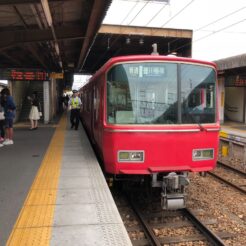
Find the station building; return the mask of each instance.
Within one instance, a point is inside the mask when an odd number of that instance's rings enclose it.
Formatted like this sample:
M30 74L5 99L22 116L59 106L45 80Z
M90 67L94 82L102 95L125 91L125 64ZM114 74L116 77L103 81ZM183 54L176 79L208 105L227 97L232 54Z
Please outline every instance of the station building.
M235 56L215 61L217 65L218 69L218 76L220 92L220 115L221 123L228 121L232 121L244 124L246 124L246 53L241 55Z
M219 160L226 162L230 164L235 163L239 163L245 170L246 166L246 53L241 55L235 56L215 61L217 65L218 69L219 95L218 102L219 100L219 106L221 126L220 141L220 151Z

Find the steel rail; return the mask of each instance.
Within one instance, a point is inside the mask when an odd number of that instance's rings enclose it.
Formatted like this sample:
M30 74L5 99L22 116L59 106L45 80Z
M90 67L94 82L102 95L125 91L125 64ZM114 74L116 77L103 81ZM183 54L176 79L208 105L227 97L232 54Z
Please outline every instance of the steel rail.
M185 208L181 210L182 212L195 226L206 238L212 245L221 246L225 246L224 242L214 233L195 216L189 209Z
M142 224L143 227L145 232L146 232L146 235L151 242L152 245L156 246L160 246L162 245L159 240L158 237L157 238L153 232L152 228L149 226L147 221L145 220L143 215L136 206L129 198L128 200L129 202L132 207L133 210Z
M234 172L244 177L245 179L246 177L246 173L240 170L228 165L222 162L218 161L216 162L220 165L218 166L221 166Z
M238 191L244 194L246 194L246 190L241 188L241 187L238 186L223 178L219 176L218 175L211 172L208 172L208 174L225 183L232 187Z

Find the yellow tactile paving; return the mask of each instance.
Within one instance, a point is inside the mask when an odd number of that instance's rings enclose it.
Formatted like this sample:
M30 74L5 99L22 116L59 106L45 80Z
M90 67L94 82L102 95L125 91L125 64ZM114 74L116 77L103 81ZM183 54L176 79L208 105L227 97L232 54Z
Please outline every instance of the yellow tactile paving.
M61 162L64 145L65 131L67 122L65 114L59 123L41 165L32 185L13 229L7 243L8 246L25 246L34 245L32 246L40 245L44 246L49 245L54 214L58 181L60 173Z
M31 190L29 194L28 198L25 203L26 207L28 205L50 205L55 204L56 194L57 191L55 190Z
M39 246L45 245L49 245L49 240L51 227L43 227L41 228L34 228L16 229L15 232L15 236L11 238L11 244L8 245L19 245L32 246L41 245ZM21 245L20 243L21 241Z
M28 205L30 206L25 206L25 207L22 211L21 215L19 218L17 228L23 228L42 227L48 227L52 225L53 214L55 207L55 205L44 205L32 206Z

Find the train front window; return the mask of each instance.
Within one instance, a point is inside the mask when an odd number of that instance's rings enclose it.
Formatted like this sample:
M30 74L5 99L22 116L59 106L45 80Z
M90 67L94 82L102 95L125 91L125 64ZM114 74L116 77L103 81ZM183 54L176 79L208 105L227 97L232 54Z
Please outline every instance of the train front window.
M144 63L127 63L114 66L107 74L107 119L108 123L119 124L172 124L177 123L177 64L173 63L165 63L148 62Z
M189 65L183 64L181 67L181 87L182 123L211 123L215 122L215 105L216 107L215 98L215 88L216 76L215 72L212 68L196 65Z
M210 123L215 121L215 72L212 68L203 66L182 63L160 62L137 62L135 63L125 63L116 65L110 69L107 75L107 122L111 124L173 124Z

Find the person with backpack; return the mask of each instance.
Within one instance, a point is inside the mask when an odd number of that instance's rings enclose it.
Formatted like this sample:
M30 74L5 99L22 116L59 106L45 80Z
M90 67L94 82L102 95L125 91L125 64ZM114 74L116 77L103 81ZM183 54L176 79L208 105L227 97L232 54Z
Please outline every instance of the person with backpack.
M14 144L13 139L13 122L14 122L16 106L12 96L10 95L10 91L8 88L4 88L1 92L1 98L2 104L4 108L5 124L5 140L1 143L4 145L10 145Z
M4 127L5 123L4 108L3 96L2 98L0 95L0 147L1 147L5 146L1 143L4 141L5 133Z

